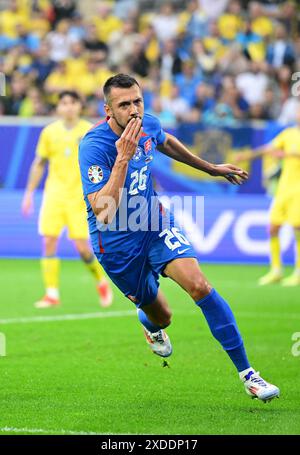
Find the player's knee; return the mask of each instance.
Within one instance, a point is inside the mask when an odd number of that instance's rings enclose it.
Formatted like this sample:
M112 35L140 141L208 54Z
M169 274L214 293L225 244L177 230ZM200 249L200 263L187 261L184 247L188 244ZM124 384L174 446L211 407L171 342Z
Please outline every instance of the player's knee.
M280 228L280 226L276 225L270 225L269 232L270 232L270 236L277 236L279 232Z
M81 257L84 261L89 260L92 256L92 254L89 248L85 243L81 242L75 242L75 245L77 250Z
M205 297L207 295L208 295L212 288L209 284L204 277L202 277L195 280L192 280L189 287L189 293L191 297L192 297L194 301L198 301Z
M55 254L56 254L57 246L57 238L53 237L45 237L44 240L44 253L48 256Z

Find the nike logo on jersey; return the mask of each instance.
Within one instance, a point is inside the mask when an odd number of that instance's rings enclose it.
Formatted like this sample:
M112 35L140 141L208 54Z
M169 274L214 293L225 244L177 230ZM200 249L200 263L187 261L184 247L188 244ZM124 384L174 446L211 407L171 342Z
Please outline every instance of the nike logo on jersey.
M182 250L178 250L178 254L182 254L190 249L188 248L186 248Z

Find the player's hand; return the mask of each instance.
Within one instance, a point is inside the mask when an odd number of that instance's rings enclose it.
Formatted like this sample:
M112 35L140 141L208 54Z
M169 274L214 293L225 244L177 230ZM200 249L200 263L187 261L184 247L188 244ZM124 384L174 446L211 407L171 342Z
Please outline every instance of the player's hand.
M215 165L213 170L210 174L210 175L215 176L219 176L223 177L233 184L237 184L239 185L246 181L248 178L248 172L247 172L240 168L234 165L230 164L222 164L218 165Z
M28 216L32 215L34 210L33 196L32 193L25 193L22 203L22 208L21 206L23 216L27 217Z
M142 120L139 118L133 118L127 125L120 138L116 142L116 146L118 153L118 159L124 159L128 162L132 158L137 148L140 139L142 134Z

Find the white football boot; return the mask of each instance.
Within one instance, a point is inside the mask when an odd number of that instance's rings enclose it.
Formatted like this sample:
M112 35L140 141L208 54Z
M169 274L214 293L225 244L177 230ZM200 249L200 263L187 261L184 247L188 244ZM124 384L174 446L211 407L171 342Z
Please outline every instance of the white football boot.
M154 353L162 357L169 357L172 353L172 346L169 338L165 331L161 329L157 332L153 333L144 328L144 332L146 339L147 342L150 348L153 352Z
M265 381L265 380L260 377L260 373L256 371L252 369L240 379L243 381L246 392L249 395L253 398L257 398L265 402L265 403L270 401L275 397L279 398L280 392L278 387Z

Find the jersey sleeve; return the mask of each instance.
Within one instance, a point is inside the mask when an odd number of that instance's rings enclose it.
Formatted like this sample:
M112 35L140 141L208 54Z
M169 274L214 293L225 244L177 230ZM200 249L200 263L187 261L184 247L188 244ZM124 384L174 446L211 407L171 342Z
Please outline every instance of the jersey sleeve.
M105 146L90 139L84 139L80 142L79 149L79 162L83 191L85 196L91 193L99 191L108 181L111 173L111 169L109 165L107 156L105 150Z
M42 158L44 158L48 159L50 154L49 146L48 141L48 132L47 128L44 128L41 133L37 144L36 151L36 155Z
M166 134L161 125L159 120L157 120L158 122L158 128L156 137L158 145L163 144L166 138Z
M285 148L287 132L287 130L284 130L275 137L271 143L272 146L276 149L284 150Z
M159 145L163 144L166 138L166 134L162 127L160 122L159 119L149 114L147 114L148 120L150 124L152 135L156 138L157 144L158 145Z

